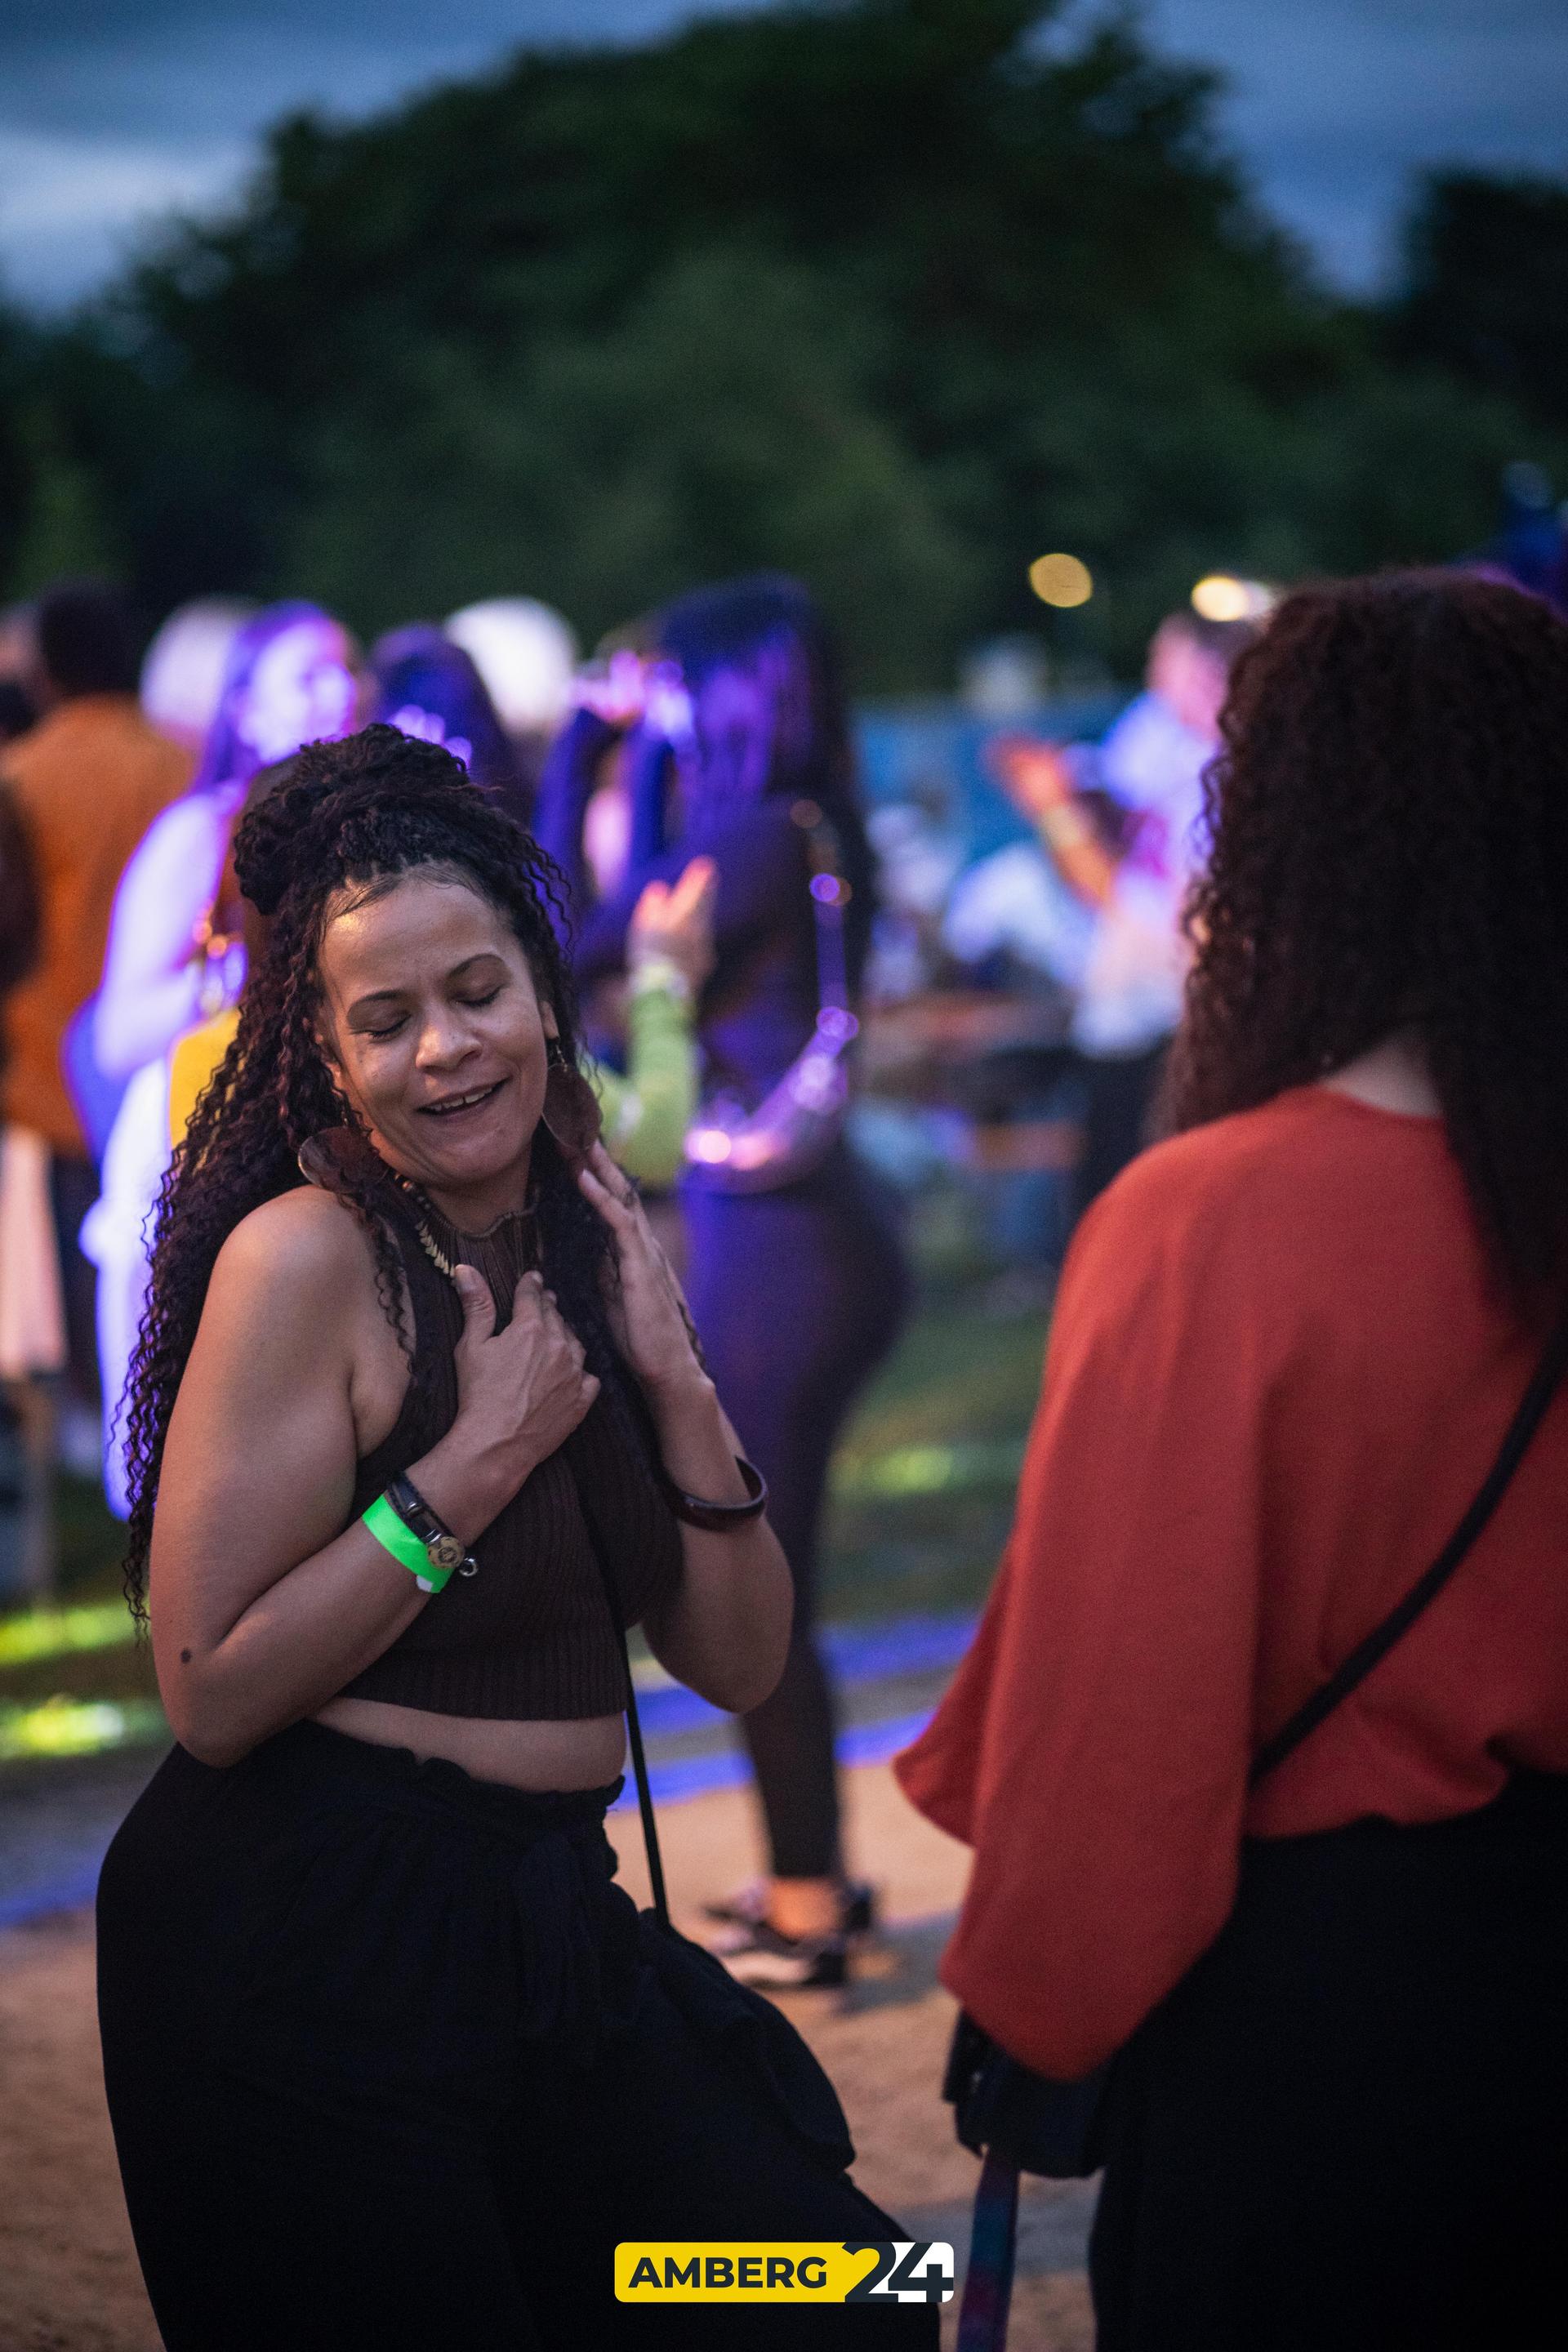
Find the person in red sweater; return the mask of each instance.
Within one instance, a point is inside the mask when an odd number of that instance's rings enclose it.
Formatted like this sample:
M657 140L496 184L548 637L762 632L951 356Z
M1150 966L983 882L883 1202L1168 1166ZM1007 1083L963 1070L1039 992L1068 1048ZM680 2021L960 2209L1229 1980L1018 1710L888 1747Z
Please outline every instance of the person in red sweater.
M1346 2352L1535 2341L1523 2318L1568 2263L1568 1391L1559 1391L1491 1521L1438 1599L1349 1698L1249 1797L1252 1758L1432 1564L1482 1483L1568 1298L1568 631L1545 604L1498 583L1410 572L1297 592L1237 667L1208 789L1214 854L1188 915L1196 951L1172 1087L1175 1134L1133 1164L1089 1211L1065 1265L1014 1528L978 1638L928 1731L897 1763L911 1801L975 1851L972 1879L942 1976L980 2026L1031 2069L1074 2082L1117 2055L1101 2112L1106 2172L1090 2256L1101 2352Z

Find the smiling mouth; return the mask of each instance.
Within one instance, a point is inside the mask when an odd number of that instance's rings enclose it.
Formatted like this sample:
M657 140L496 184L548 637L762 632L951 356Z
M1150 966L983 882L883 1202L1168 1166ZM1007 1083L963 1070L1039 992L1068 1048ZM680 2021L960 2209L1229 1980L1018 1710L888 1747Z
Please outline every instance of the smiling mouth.
M437 1118L447 1118L478 1108L494 1097L504 1081L498 1080L487 1086L418 1107L422 1115Z

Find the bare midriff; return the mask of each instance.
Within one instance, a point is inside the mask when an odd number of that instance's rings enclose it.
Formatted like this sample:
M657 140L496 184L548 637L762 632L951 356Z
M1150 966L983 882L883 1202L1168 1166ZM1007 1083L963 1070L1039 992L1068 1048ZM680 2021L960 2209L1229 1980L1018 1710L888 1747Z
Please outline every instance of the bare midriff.
M411 1749L419 1759L442 1758L456 1764L476 1780L496 1782L531 1792L567 1791L605 1787L621 1773L625 1758L625 1727L619 1716L561 1721L510 1721L457 1717L368 1699L342 1696L330 1701L313 1718L325 1727L372 1744Z

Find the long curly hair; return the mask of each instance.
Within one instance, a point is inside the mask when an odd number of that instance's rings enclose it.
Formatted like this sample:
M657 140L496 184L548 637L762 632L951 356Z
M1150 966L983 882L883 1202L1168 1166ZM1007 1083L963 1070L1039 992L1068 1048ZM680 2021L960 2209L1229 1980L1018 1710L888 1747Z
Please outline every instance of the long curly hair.
M177 1391L193 1346L214 1265L224 1241L253 1209L303 1182L296 1153L310 1136L352 1120L318 1044L319 947L335 900L423 866L458 870L509 923L525 951L540 996L552 1005L565 1057L577 1059L575 1001L552 917L563 918L564 883L548 857L441 747L374 724L344 740L309 746L290 762L288 782L247 814L235 838L235 865L245 897L271 927L241 1002L237 1036L195 1109L161 1191L147 1305L131 1370L127 1423L131 1508L124 1585L134 1613L144 1620L148 1558L163 1446ZM612 1262L611 1240L542 1125L532 1152L543 1255L552 1285L595 1372L614 1376L618 1364L604 1301ZM350 1202L371 1239L382 1306L411 1360L398 1244L377 1203L377 1184L350 1180Z
M1211 856L1187 909L1194 954L1168 1098L1175 1125L1185 1128L1257 1105L1289 1087L1318 1080L1404 1027L1418 1034L1484 1242L1506 1295L1534 1322L1561 1310L1568 1293L1568 629L1545 603L1496 583L1436 572L1407 572L1306 587L1289 597L1236 669L1206 787Z

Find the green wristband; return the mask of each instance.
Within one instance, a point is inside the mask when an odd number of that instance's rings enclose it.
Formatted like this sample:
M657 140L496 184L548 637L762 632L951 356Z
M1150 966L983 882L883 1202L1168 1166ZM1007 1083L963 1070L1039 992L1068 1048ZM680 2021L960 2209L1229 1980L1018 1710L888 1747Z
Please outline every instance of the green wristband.
M383 1548L412 1573L422 1590L432 1594L442 1591L455 1570L437 1567L431 1559L425 1543L414 1533L383 1493L362 1515L362 1523Z

